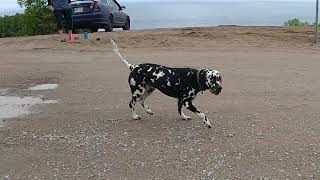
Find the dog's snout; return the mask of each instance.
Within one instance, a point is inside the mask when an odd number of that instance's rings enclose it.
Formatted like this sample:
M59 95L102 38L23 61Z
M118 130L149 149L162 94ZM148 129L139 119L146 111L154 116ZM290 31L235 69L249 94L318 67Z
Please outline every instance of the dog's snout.
M222 85L221 87L220 83L216 83L216 89L219 91L223 90L222 89Z
M222 86L218 86L216 90L216 95L220 94L222 90Z

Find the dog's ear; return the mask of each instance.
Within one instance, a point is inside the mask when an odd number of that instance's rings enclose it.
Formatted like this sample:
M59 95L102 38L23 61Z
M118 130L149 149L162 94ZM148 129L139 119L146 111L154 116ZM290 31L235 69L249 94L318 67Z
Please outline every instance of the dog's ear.
M217 81L220 81L222 84L222 77L219 73L217 77Z

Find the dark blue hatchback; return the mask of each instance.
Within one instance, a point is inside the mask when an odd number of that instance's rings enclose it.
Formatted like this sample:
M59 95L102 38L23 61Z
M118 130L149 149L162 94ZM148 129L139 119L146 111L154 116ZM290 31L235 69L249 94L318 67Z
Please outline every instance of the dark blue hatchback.
M115 28L121 28L124 30L130 30L130 17L122 11L126 8L120 5L116 0L76 0L71 3L73 11L73 21L74 29L83 28L87 29L91 29L92 31L96 31L100 28L104 28L106 31L111 32Z

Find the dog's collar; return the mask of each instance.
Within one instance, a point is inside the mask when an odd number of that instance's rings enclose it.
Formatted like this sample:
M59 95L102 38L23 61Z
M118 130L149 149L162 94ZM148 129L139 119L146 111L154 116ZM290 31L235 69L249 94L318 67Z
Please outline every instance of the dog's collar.
M202 87L200 81L200 75L202 70L198 70L197 73L197 80L200 92L202 89Z

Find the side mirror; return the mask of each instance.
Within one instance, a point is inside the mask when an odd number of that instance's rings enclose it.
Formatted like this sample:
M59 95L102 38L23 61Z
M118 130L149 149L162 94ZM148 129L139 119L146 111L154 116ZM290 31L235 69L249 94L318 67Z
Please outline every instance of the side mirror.
M125 6L121 6L120 9L121 10L125 9L126 7Z

